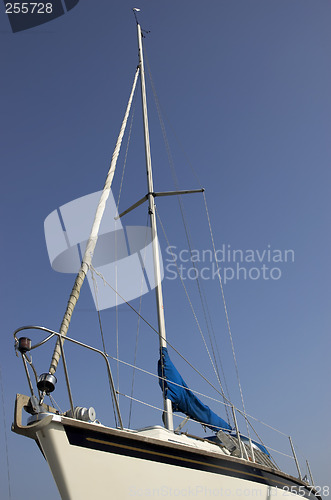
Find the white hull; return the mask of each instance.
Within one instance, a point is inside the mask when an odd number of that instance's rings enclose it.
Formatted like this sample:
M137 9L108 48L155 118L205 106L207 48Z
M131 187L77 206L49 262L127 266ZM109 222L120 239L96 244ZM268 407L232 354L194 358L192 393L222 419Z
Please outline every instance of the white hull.
M307 485L292 477L270 468L231 457L218 446L182 436L178 436L162 428L152 428L141 432L113 429L91 423L87 423L56 415L51 416L43 414L38 418L47 417L29 426L16 426L16 432L28 435L37 440L46 458L61 496L62 500L99 500L167 497L172 498L257 498L261 499L298 497L298 493L290 493L293 487L304 496L313 499L319 498L309 492Z

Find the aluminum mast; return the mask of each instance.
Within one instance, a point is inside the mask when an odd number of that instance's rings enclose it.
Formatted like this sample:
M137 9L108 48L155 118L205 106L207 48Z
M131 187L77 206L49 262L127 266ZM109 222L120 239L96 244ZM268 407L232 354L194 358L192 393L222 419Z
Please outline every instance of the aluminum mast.
M147 177L149 212L151 224L154 267L154 272L156 287L156 297L159 333L160 348L167 346L163 302L160 267L159 256L159 252L156 223L154 197L150 144L148 122L145 79L141 27L137 21L137 29L139 56L140 78L144 127L145 149ZM172 402L164 397L164 417L165 427L170 430L173 430L173 423Z

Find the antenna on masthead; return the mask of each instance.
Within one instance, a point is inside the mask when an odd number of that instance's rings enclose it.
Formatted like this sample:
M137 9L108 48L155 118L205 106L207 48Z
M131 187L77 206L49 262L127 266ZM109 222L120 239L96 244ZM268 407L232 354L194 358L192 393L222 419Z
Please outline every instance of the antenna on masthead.
M140 12L140 9L138 8L133 8L132 10L134 14L137 25L138 23L139 25L136 12Z
M132 10L134 14L136 22L137 25L141 25L140 24L138 20L137 15L136 13L141 11L141 9L137 8L133 8ZM145 35L142 33L149 34L150 32L151 31L145 30L140 27L141 33L141 35L144 39Z

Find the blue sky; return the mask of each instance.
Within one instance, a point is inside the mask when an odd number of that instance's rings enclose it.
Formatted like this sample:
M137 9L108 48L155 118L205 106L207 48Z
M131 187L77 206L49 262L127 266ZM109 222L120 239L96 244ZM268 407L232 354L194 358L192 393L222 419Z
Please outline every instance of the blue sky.
M325 0L236 0L180 1L140 0L142 27L152 31L144 41L170 142L181 189L201 187L191 170L192 166L205 189L217 248L249 250L292 249L295 261L273 264L282 271L280 279L232 279L224 286L247 412L292 436L302 459L308 457L317 486L331 485L329 460L330 368L330 198L331 66L330 3ZM1 55L1 150L2 284L1 289L3 346L0 357L5 406L0 415L0 444L3 448L7 436L12 498L35 499L35 489L25 484L50 488L49 499L59 498L48 469L34 444L10 432L15 392L28 393L20 360L15 357L11 332L23 324L41 324L58 330L74 277L54 272L49 263L43 231L43 220L56 208L102 187L127 101L137 62L136 34L131 1L86 0L60 18L29 31L13 34L1 4L0 17ZM163 280L168 339L205 373L213 378L179 280ZM126 208L146 193L140 107L138 101L120 208ZM217 280L205 280L204 289L212 288L207 300L217 332L229 389L236 404L240 404ZM70 335L100 346L97 317L87 283L70 329ZM152 153L156 191L174 189L155 109L150 103ZM72 377L80 405L92 404L85 400L85 386L91 387L93 405L107 418L99 382L99 365L89 375L87 367L72 354ZM203 201L199 194L183 199L191 229L193 247L201 251L211 247ZM179 250L187 248L181 225L177 201L169 198L157 202L170 242ZM125 332L120 341L120 356L132 363L137 319L121 305L118 322ZM155 371L158 346L153 334L142 326L139 360ZM112 310L102 312L111 354L116 354L114 331L115 314ZM0 498L9 498L6 455L0 454ZM133 426L161 423L158 412L150 417L137 405ZM153 291L143 298L142 313L156 326ZM126 225L146 224L146 206L127 216ZM34 354L39 372L48 370L49 358ZM152 404L160 405L160 394L154 381ZM166 242L160 233L165 267L167 263ZM195 284L189 281L192 298L197 301ZM81 388L76 381L83 372L87 379ZM119 177L113 181L115 200L119 189ZM190 385L190 372L183 366L183 376ZM191 375L199 391L207 390ZM137 397L146 400L146 394L137 388ZM59 386L64 377L59 370ZM197 302L199 317L203 314Z

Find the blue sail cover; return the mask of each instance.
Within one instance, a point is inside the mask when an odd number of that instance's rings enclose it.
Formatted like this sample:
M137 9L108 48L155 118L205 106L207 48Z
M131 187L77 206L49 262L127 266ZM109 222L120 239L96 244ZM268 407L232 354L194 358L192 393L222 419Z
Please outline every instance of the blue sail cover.
M167 348L161 348L161 355L163 359L163 375L162 372L161 358L158 362L158 373L159 377L164 377L166 380L159 379L159 385L163 391L164 389L165 397L172 401L173 412L181 412L193 419L205 425L216 432L220 429L227 430L232 430L231 426L224 420L214 413L209 407L205 405L192 393L176 368L170 359ZM179 385L174 385L172 382Z

